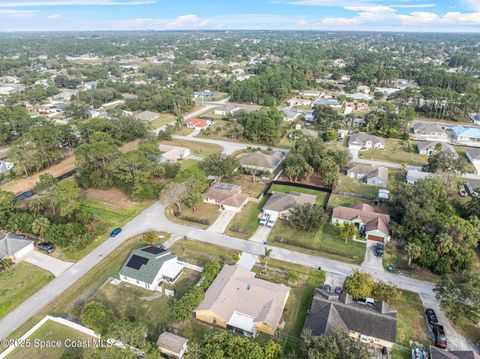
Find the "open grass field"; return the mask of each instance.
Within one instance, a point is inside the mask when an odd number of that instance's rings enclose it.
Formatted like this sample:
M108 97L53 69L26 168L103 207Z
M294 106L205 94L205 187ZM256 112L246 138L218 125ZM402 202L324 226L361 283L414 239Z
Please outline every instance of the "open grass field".
M180 161L179 160L181 170L183 170L191 168L197 166L200 162L196 160L192 159L184 159Z
M41 350L37 348L19 348L13 351L7 358L10 359L23 359L27 358L32 359L73 358L90 358L95 350L94 348L77 348L75 347L69 348L63 347L56 348L42 348ZM32 340L39 340L45 342L61 341L62 345L67 339L74 341L78 340L85 341L94 338L87 335L65 325L51 321L47 321L36 331L32 335L29 339Z
M380 187L370 185L360 182L361 180L352 178L348 176L344 175L339 175L337 184L336 189L339 192L346 192L364 195L373 196L378 196L378 191Z
M198 241L186 239L179 240L169 248L171 252L178 256L180 260L197 265L202 266L209 262L213 261L230 264L236 263L239 258L240 252L222 247Z
M375 160L387 162L398 163L406 163L410 165L419 166L423 166L427 161L428 157L425 155L421 155L417 153L415 147L415 152L410 152L405 149L403 144L401 140L393 139L385 139L385 149L381 150L380 149L376 149L361 151L359 155L361 159ZM417 144L413 141L413 145Z
M269 193L277 192L281 192L286 193L295 192L309 194L317 196L316 200L316 204L320 206L325 206L326 204L326 200L328 196L328 193L321 191L291 186L274 184L271 188L270 187Z
M363 262L366 248L364 243L357 242L351 240L346 243L338 234L338 230L334 226L329 223L324 223L318 231L304 232L298 230L289 225L287 221L279 220L275 225L269 237L269 243L272 245L286 248L327 258L355 264L359 264ZM290 241L282 244L281 239Z
M177 117L174 115L170 113L160 113L158 118L150 122L151 127L154 129L156 129L163 126L175 121Z
M173 204L167 207L165 211L167 218L174 222L204 229L208 228L209 226L213 224L220 214L218 206L211 204L202 202L197 208L196 210L183 206L179 217L174 214L177 209L176 205Z
M186 140L174 140L176 139L168 141L161 141L161 144L173 146L177 146L190 148L191 154L196 156L203 157L207 157L210 155L220 153L222 152L222 147L218 145L212 144L195 142Z
M254 234L257 229L259 225L259 215L268 198L264 197L259 203L252 202L248 202L244 209L239 213L234 216L227 229L225 232L227 235L243 239L248 239Z
M25 300L44 286L54 278L53 274L45 270L25 262L21 262L11 267L9 270L0 273L0 318L5 316L8 313L14 309Z

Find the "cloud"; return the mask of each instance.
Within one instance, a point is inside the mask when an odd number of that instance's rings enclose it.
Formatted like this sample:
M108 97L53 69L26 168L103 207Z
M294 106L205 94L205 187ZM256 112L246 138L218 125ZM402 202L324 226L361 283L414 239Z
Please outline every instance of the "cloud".
M0 2L0 8L7 8L30 7L40 7L63 6L126 6L139 5L152 4L157 1L151 0L51 0L49 1L20 1Z
M468 4L471 8L475 10L480 11L480 0L464 0L464 2Z
M207 20L203 20L196 15L190 14L186 15L183 15L179 16L174 20L166 24L166 27L171 28L182 28L192 26L190 27L197 28L201 28L206 26L210 22Z
M62 18L63 16L59 14L53 14L46 17L49 19L55 19Z
M0 17L4 16L12 18L30 18L36 15L37 11L25 10L17 10L13 9L1 10L0 8Z

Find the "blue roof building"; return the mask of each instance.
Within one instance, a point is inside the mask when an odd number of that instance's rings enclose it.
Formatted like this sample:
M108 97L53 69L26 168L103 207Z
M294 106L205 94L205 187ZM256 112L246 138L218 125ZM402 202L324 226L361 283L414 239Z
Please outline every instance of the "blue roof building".
M480 128L464 127L460 125L458 125L453 127L452 126L452 130L455 140L460 141L480 141Z

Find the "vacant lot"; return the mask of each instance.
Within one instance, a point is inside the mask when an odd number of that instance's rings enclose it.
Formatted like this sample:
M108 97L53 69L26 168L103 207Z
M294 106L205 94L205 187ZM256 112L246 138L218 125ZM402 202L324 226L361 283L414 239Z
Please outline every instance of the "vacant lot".
M159 118L152 121L150 123L152 127L152 128L156 129L163 126L175 121L176 120L176 116L170 113L160 113L159 116Z
M288 193L293 192L303 193L317 196L316 200L316 204L320 206L325 206L326 204L326 200L328 196L328 193L326 192L316 190L297 187L285 185L282 185L274 184L270 189L269 193L278 192Z
M344 192L353 193L361 195L365 195L375 197L377 196L380 187L369 185L363 183L358 179L354 179L348 176L344 175L339 175L338 182L336 188L336 192Z
M178 214L176 213L177 209L177 206L173 204L166 208L165 213L168 219L175 222L204 229L208 228L209 226L213 224L220 214L218 206L212 204L206 203L202 203L195 209L189 208L185 206L182 207L182 211Z
M0 317L4 317L8 313L41 288L54 278L53 274L45 270L25 262L20 263L15 265L8 270L0 273Z
M365 255L365 244L350 240L346 243L338 234L338 230L334 226L329 223L324 223L318 231L304 232L296 229L289 225L287 221L279 220L275 225L270 235L269 240L271 245L287 248L303 252L349 263L359 264L362 263Z
M230 264L236 263L239 258L240 253L234 250L198 241L186 239L183 239L178 241L168 249L173 253L178 256L180 260L197 265L202 266L209 262L218 262Z
M257 229L259 225L259 215L268 198L264 197L259 203L252 202L248 202L244 209L239 213L236 214L230 223L226 231L226 234L235 237L243 239L248 239L254 234Z
M386 139L385 145L385 149L382 150L378 149L374 149L360 152L360 158L364 159L373 160L396 163L406 163L410 165L419 166L423 166L427 161L428 157L425 155L420 155L416 150L415 142L413 142L414 148L414 152L410 152L406 150L401 140L391 139Z
M161 144L173 146L187 147L191 150L191 154L196 156L203 157L207 157L210 155L222 152L222 147L218 145L205 143L196 142L185 140L171 140L169 141L161 141Z
M33 359L69 358L90 358L95 349L91 348L69 348L62 347L58 348L42 348L41 350L37 348L23 348L15 350L7 357L10 359L22 359L26 358ZM73 341L78 340L86 341L85 340L94 339L87 335L62 324L51 321L47 321L36 331L32 335L29 339L34 340L40 340L46 342L60 341L63 342L68 339Z

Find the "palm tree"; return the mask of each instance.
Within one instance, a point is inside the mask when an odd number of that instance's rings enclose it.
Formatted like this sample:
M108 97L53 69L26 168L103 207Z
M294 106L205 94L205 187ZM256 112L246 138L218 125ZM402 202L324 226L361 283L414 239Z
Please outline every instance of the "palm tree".
M46 231L50 224L50 221L46 218L44 216L33 221L32 226L32 231L33 233L38 235L43 242L44 240L44 235Z
M264 255L261 256L261 258L264 262L264 271L267 272L268 268L268 260L271 254L272 250L272 249L265 247L264 250Z
M412 261L420 257L421 253L421 247L418 245L414 243L409 243L405 248L407 254L409 259L408 264L410 266Z
M438 240L437 253L441 256L448 253L449 252L453 249L453 245L454 243L452 238L449 234L445 233L440 233L437 237Z

